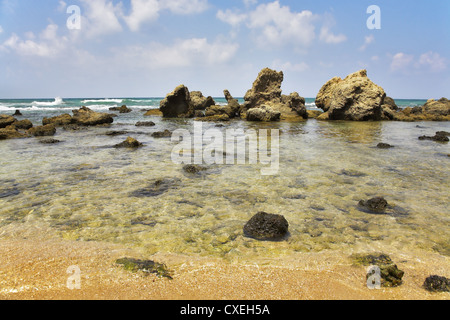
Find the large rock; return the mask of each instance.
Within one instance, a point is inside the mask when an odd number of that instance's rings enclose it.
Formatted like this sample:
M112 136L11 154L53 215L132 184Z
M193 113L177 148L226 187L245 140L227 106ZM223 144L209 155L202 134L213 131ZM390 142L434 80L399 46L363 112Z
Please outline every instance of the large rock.
M259 121L263 122L276 121L280 120L281 113L278 111L274 111L271 107L264 105L260 106L262 107L253 108L247 111L246 118L247 121Z
M0 128L0 140L15 139L22 138L26 138L30 136L17 130L15 126L9 126L5 128Z
M244 235L248 237L254 238L258 240L270 240L274 241L281 240L288 234L289 223L283 216L279 215L270 214L263 212L259 212L254 216L250 219L244 227Z
M449 100L445 98L441 98L441 99L436 101L432 99L428 100L426 104L424 105L422 109L424 113L440 116L449 116L450 114L450 100Z
M195 110L206 110L207 108L216 104L214 100L211 96L205 97L203 96L202 92L198 91L194 91L190 93L190 97L191 103L193 106Z
M44 118L42 122L44 126L45 125L52 124L52 125L57 126L63 126L75 123L75 121L70 114L65 114L57 116L50 118Z
M165 118L191 118L194 116L195 112L194 106L191 102L190 93L187 87L181 85L176 87L174 91L168 94L165 99L160 102L160 110Z
M330 80L322 87L317 96L315 102L316 106L326 112L329 120L341 120L364 121L373 120L378 121L382 119L382 106L386 97L385 91L379 86L373 83L367 76L367 70L361 70L348 76L344 79L337 77Z
M113 117L109 114L105 113L101 113L95 112L90 109L86 107L83 107L78 110L73 110L73 121L77 124L83 126L92 126L106 124L110 124L114 122Z
M5 115L0 115L0 128L5 128L13 124L13 123L17 121L13 116Z
M282 71L278 72L268 68L264 68L259 74L252 87L246 94L244 98L243 113L248 112L248 110L255 108L259 108L263 105L269 106L275 111L280 112L282 116L301 116L306 119L308 115L305 105L305 99L301 97L298 93L293 93L288 96L282 94L281 86L284 79L284 75Z
M56 134L56 129L54 125L50 124L47 125L34 127L28 130L27 133L31 135L36 137L47 136L52 136Z

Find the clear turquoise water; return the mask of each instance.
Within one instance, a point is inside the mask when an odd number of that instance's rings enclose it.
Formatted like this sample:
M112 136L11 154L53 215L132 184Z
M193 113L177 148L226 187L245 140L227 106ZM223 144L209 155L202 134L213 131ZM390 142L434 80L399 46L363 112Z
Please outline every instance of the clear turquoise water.
M450 255L450 218L448 204L450 148L448 144L417 140L420 135L431 135L440 130L450 131L450 124L442 122L375 122L369 123L308 121L296 123L257 124L238 121L229 122L223 129L280 129L280 170L276 176L261 176L261 165L213 165L200 177L192 177L171 161L171 152L175 144L168 139L155 139L150 135L155 131L183 129L193 131L194 120L167 120L157 117L143 117L144 109L157 108L160 99L122 99L107 101L85 101L98 99L68 99L53 105L51 100L0 100L0 114L11 114L17 108L37 125L45 117L67 112L84 104L95 110L106 110L110 107L126 104L135 111L117 117L110 128L90 128L80 131L65 131L60 128L54 138L63 141L55 145L41 145L38 138L0 141L0 239L26 237L29 230L39 230L66 239L81 241L104 241L118 243L137 248L149 254L160 252L203 255L216 257L253 259L286 257L297 252L310 252L370 249L387 252L432 252L446 256ZM244 224L259 211L285 215L290 225L290 238L281 242L261 242L244 237L242 231ZM387 215L375 215L359 210L357 201L383 195L393 208ZM171 187L155 197L136 197L132 194L162 179L171 182ZM128 137L132 136L144 144L143 148L134 151L111 148ZM153 120L157 126L148 128L134 127L135 121ZM129 134L113 137L104 135L109 130L124 130ZM391 143L395 148L387 150L374 148L380 142ZM412 105L421 101L404 100L404 105ZM216 127L214 123L206 123L203 130Z

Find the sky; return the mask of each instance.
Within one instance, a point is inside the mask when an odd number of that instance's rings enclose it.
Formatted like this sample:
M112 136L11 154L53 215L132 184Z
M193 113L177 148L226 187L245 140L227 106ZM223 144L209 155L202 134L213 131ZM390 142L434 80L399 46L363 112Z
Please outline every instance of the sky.
M267 67L284 72L283 93L297 92L303 97L314 98L325 83L333 77L344 77L361 69L366 69L371 80L385 89L387 95L397 99L424 99L450 97L450 0L421 1L391 0L226 0L0 0L0 99L25 98L74 98L163 97L181 83L193 91L202 91L205 96L223 97L223 90L228 89L234 97L243 97L252 84L261 69Z

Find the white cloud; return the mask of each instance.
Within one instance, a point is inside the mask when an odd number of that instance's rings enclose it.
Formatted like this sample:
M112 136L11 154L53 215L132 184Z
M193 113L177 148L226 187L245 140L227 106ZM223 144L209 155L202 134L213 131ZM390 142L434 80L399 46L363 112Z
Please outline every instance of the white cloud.
M82 16L82 30L85 35L90 38L94 38L102 35L115 33L122 31L122 27L117 17L121 12L120 4L116 6L110 1L104 0L80 0L85 6L85 10Z
M258 2L258 0L243 0L243 2L246 7L251 7L249 6L256 5Z
M292 12L288 6L280 6L279 0L271 3L259 5L256 9L249 14L248 22L247 26L258 34L257 39L259 44L263 46L268 45L283 45L289 43L298 46L309 46L315 37L315 27L312 22L317 18L310 11Z
M217 41L210 44L206 38L190 38L192 39L177 40L171 45L166 45L159 43L152 43L147 46L138 46L117 50L117 55L115 59L124 63L129 61L136 65L142 65L149 69L155 69L179 67L206 66L214 66L217 64L225 63L233 58L237 52L239 45L222 41Z
M151 21L155 21L159 17L159 13L160 7L158 0L131 0L131 15L124 17L124 19L131 31L138 31L142 23Z
M34 34L28 34L29 39L23 40L18 36L15 33L0 46L0 48L8 49L13 51L20 55L25 56L55 57L67 47L67 37L58 37L57 33L58 31L58 26L54 24L49 24L45 30L40 33L38 41L34 41Z
M3 29L1 25L0 26L0 34L3 33Z
M390 66L392 71L396 71L403 70L410 66L414 59L413 55L409 55L401 52L396 54L395 54L392 59L391 66Z
M62 12L66 10L67 5L64 1L60 0L59 3L57 10L60 12Z
M364 44L358 49L361 51L365 51L368 46L375 41L375 38L373 34L372 35L366 36L365 39Z
M445 70L447 66L446 59L442 57L437 53L435 53L431 51L428 52L421 55L417 64L415 65L418 67L424 67L428 69L433 72L439 72Z
M179 14L183 15L188 14L194 14L201 13L208 9L208 0L160 0L160 5L162 9L168 9L175 14Z
M231 25L233 27L237 27L248 18L247 14L244 14L228 9L224 11L220 10L218 11L216 17L220 20Z
M320 40L328 44L338 44L343 42L347 40L347 37L343 34L336 35L331 32L327 26L323 26L321 29L320 36Z
M272 64L272 68L276 70L288 71L297 72L303 72L309 69L309 65L304 62L293 64L290 62L281 62L283 61L276 59Z

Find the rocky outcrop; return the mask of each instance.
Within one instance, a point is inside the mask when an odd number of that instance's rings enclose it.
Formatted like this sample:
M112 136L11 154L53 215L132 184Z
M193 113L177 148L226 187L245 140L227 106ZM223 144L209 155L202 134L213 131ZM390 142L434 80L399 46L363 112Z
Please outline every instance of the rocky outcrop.
M293 93L288 96L282 94L281 86L284 79L284 75L282 71L278 72L269 68L265 68L260 72L251 89L246 93L242 110L243 114L242 117L247 118L246 113L253 108L259 108L264 105L270 107L276 112L280 112L281 117L288 116L300 116L306 119L309 117L305 105L305 99L301 97L298 93Z
M398 106L396 104L395 100L390 97L386 97L384 100L383 104L381 107L382 111L382 115L381 116L382 120L393 120L395 116L395 112L399 110Z
M165 118L193 118L195 111L194 106L191 102L190 93L187 87L180 85L172 92L167 95L165 99L160 102L160 110Z
M44 126L45 125L52 124L52 125L57 126L63 126L75 123L75 121L70 114L65 114L57 116L50 118L44 118L42 122Z
M27 130L32 128L33 126L32 122L30 120L26 119L18 121L17 121L13 123L13 126L18 129Z
M29 137L29 135L18 130L13 126L9 126L5 128L0 128L0 140L14 139L25 138Z
M371 120L378 121L382 119L382 109L386 96L385 91L379 86L373 83L367 76L366 70L361 70L348 76L344 79L337 77L330 80L322 87L317 96L315 103L317 107L323 110L327 114L320 117L323 119L338 120L366 121Z
M250 219L244 227L244 235L248 237L257 239L258 240L264 240L275 241L282 240L288 233L289 223L283 216L279 215L270 214L263 212L259 212L254 216Z
M274 111L271 107L264 105L262 105L262 106L248 110L246 114L246 120L249 121L259 121L264 122L275 121L279 121L282 114L278 111Z
M203 96L202 92L198 91L194 91L190 93L190 101L194 108L194 110L206 110L207 108L216 104L214 100L211 96L205 97Z
M13 116L5 115L0 115L0 129L3 128L5 128L11 125L15 122L17 121Z
M74 123L83 126L93 126L113 123L114 121L113 117L109 114L105 113L101 113L95 112L90 109L86 107L83 107L78 110L73 110L73 119Z
M113 107L108 109L111 111L117 111L122 114L124 114L132 112L132 109L129 108L125 105L120 106L122 107Z
M52 136L56 134L56 128L54 125L50 124L47 124L49 125L33 127L27 131L28 134L37 137L48 136Z
M129 148L133 149L138 148L143 146L144 145L132 137L128 137L125 141L121 143L114 146L116 148Z
M440 98L442 99L435 101L437 100L429 99L422 109L422 112L427 114L439 116L449 116L450 114L450 100L449 100L445 98Z
M208 107L205 112L205 116L209 119L221 118L222 119L228 118L228 120L234 118L239 117L240 113L241 107L237 99L233 98L228 90L224 90L224 94L228 104L224 106L218 105L213 105Z

